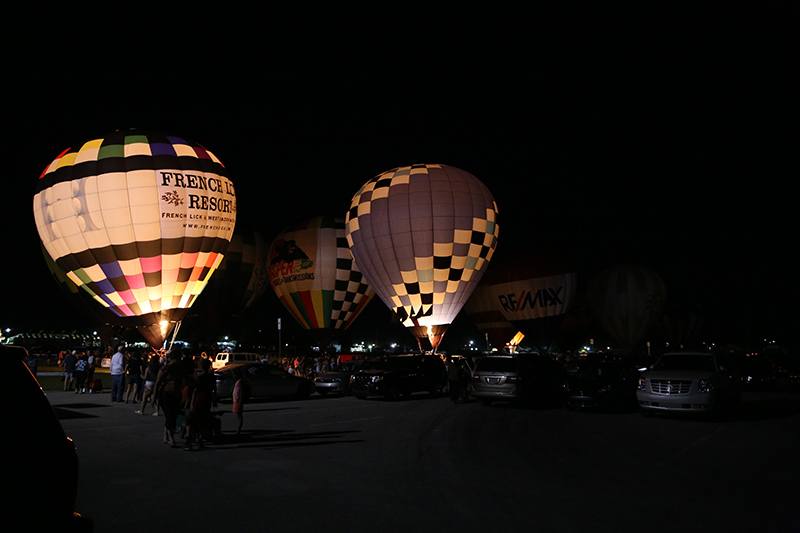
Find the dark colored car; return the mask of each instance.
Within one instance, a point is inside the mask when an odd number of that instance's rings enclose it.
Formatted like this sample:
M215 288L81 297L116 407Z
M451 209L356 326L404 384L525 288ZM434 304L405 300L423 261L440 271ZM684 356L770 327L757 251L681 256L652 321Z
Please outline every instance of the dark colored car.
M637 404L636 397L639 376L634 365L626 361L609 358L580 357L582 358L567 365L565 369L564 398L565 407L569 409L589 409L623 411L628 410L635 410Z
M3 516L7 529L30 529L77 532L89 532L93 530L92 521L75 512L78 485L79 463L76 448L72 440L67 437L55 412L37 381L24 361L27 357L27 352L23 347L0 345L0 356L7 371L8 394L15 404L6 413L6 422L9 432L2 440L3 457L19 466L7 470L5 485L10 489L2 496Z
M306 378L291 375L280 367L265 363L250 363L248 364L236 364L224 366L215 372L217 391L217 397L221 399L232 399L236 377L234 373L234 368L241 368L243 372L243 378L249 386L249 398L285 398L306 399L315 391L314 382Z
M322 396L332 393L344 395L352 394L351 380L353 375L360 370L364 364L364 360L350 360L339 365L333 370L321 373L315 377L314 382L317 392Z
M779 384L779 368L776 362L769 356L757 354L753 354L741 357L738 363L742 388L750 390L768 390L777 389Z
M549 357L536 354L520 354L518 355L485 356L477 362L470 384L470 395L478 400L482 405L487 406L496 401L505 401L543 406L559 404L563 390L564 374L559 364Z
M392 401L402 396L408 396L416 392L425 391L435 397L440 396L446 384L446 373L444 364L440 357L434 354L425 355L405 355L389 356L378 360L366 362L361 370L353 375L352 386L353 395L362 400L370 396L381 396Z

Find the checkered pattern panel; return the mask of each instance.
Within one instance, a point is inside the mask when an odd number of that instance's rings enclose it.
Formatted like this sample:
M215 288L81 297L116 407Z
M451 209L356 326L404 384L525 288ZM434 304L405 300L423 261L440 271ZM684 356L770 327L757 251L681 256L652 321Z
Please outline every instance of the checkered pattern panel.
M348 242L356 262L372 287L385 303L396 312L405 325L430 326L448 324L454 319L477 284L496 247L498 235L497 208L492 196L484 184L468 172L444 165L415 165L393 169L377 176L365 184L353 198L346 219Z
M180 320L220 263L232 235L236 216L234 189L220 161L202 146L177 137L138 131L119 131L105 137L87 142L77 149L67 149L45 169L38 181L33 203L36 226L45 249L70 280L88 292L98 302L120 317L152 316L152 320Z
M353 260L345 234L344 220L328 217L315 217L290 226L283 230L273 242L269 254L271 285L285 306L305 329L326 328L347 329L375 294L369 286ZM291 243L292 255L288 255L287 243Z

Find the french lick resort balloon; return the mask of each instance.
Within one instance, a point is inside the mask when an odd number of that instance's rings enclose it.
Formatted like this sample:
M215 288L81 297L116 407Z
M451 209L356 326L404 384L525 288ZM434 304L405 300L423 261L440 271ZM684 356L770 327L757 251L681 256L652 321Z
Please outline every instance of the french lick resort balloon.
M487 187L473 175L465 171L445 165L413 165L387 171L368 181L354 196L346 218L348 242L357 265L371 286L382 300L415 335L422 351L435 351L449 325L455 318L478 283L496 248L499 228L497 221L497 206Z
M213 154L198 144L174 136L132 130L116 132L87 142L77 149L67 149L46 168L38 181L33 203L35 222L42 242L48 253L70 280L90 294L94 300L140 331L152 346L161 346L176 323L180 321L221 261L233 233L236 217L235 192L222 164Z
M301 221L284 229L273 241L269 253L269 280L277 296L292 315L305 329L318 333L323 337L348 328L375 294L354 263L345 235L344 219L320 216Z

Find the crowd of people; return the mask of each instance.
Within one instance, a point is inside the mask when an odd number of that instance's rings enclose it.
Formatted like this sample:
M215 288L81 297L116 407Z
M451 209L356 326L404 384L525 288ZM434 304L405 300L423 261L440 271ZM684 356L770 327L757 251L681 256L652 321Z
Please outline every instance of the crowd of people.
M77 394L98 392L102 390L102 382L94 377L95 369L106 359L111 381L110 395L112 403L135 404L138 408L133 412L144 416L151 408L152 416L164 416L164 443L177 448L175 437L178 431L182 431L186 439L182 449L190 450L204 446L204 438L209 432L217 429L212 409L216 406L216 383L212 368L212 358L205 353L195 356L178 348L170 350L141 350L120 346L115 350L64 350L58 354L58 364L62 369L63 391L73 391ZM241 431L245 396L242 384L238 384L233 410L237 417L237 433Z

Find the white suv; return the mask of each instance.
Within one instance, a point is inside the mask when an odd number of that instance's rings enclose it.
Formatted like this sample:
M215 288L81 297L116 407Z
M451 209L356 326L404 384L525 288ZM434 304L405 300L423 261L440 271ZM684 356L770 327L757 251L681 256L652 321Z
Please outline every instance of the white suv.
M240 363L242 364L260 362L265 356L256 353L236 352L229 353L225 352L217 353L212 365L212 369L217 370L229 364Z
M651 366L640 375L637 397L641 415L648 416L660 411L665 412L710 412L726 407L735 407L741 399L740 381L734 370L731 357L726 354L707 352L674 352L664 354Z

